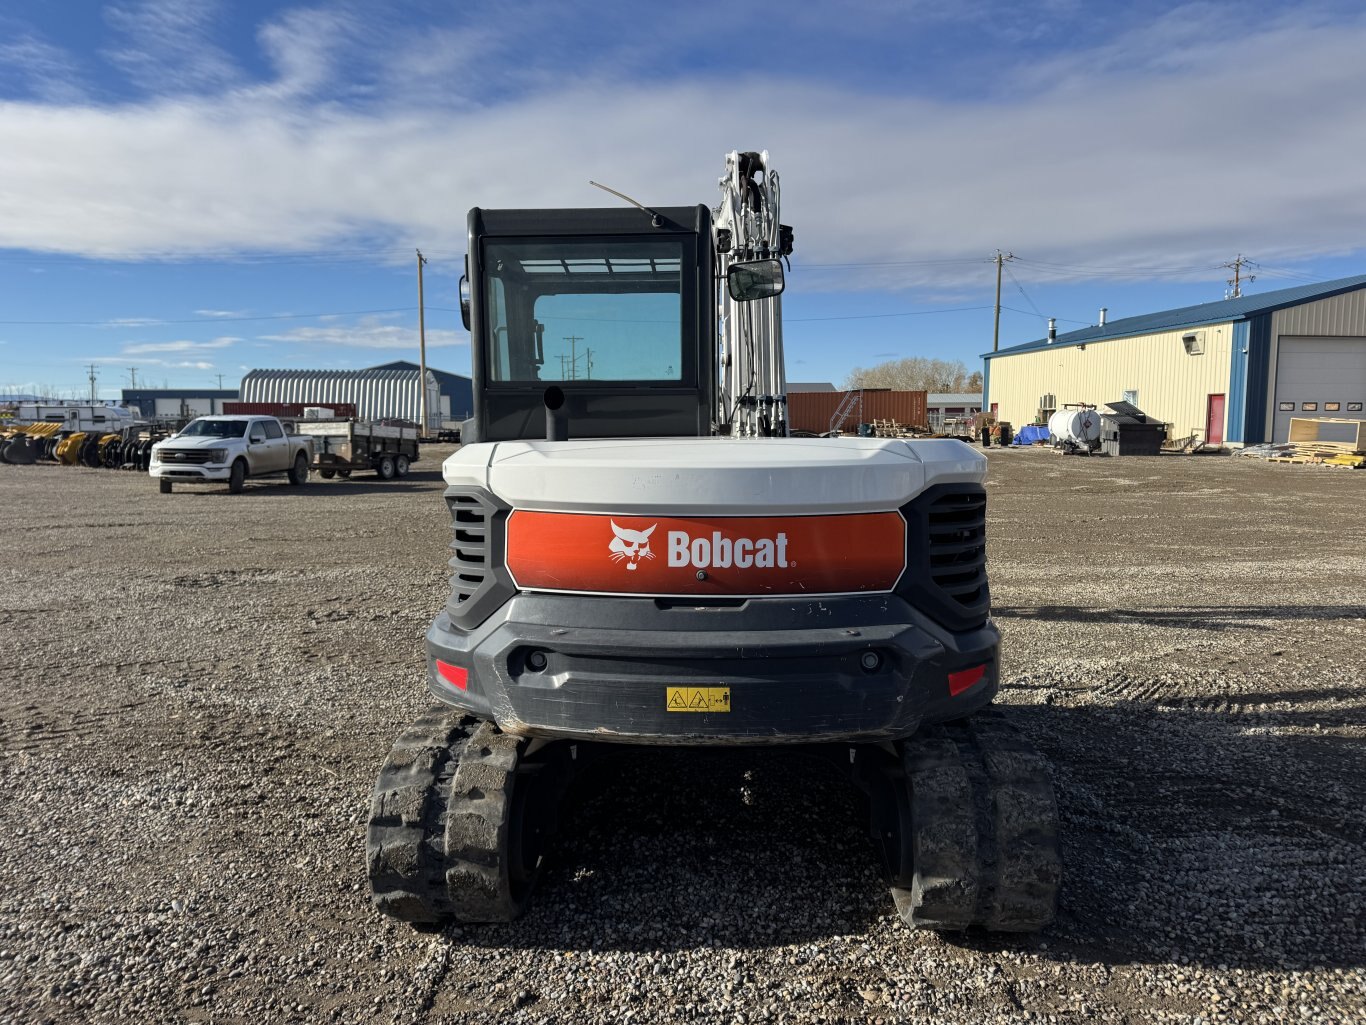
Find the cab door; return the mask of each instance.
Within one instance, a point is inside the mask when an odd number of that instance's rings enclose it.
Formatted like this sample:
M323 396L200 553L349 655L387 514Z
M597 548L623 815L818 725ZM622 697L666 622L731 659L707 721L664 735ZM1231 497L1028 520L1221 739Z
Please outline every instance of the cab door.
M270 471L281 471L289 469L289 444L279 423L271 420L265 420L264 424L267 450L269 454L270 466Z

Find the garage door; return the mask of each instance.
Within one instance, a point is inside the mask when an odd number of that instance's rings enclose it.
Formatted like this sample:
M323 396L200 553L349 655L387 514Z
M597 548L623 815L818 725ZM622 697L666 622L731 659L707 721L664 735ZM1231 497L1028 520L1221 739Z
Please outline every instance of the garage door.
M1283 442L1287 439L1290 417L1322 417L1366 420L1363 405L1366 401L1366 337L1328 338L1281 337L1279 344L1275 385L1273 441ZM1325 439L1337 437L1325 431Z

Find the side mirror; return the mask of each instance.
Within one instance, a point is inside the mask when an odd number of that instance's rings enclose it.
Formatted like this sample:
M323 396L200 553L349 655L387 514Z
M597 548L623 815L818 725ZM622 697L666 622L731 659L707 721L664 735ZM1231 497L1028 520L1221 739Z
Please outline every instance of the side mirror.
M775 297L783 292L785 283L781 261L774 259L732 264L727 273L728 292L733 300L741 302Z
M470 327L470 293L468 274L462 273L458 286L460 310L464 326L468 331Z

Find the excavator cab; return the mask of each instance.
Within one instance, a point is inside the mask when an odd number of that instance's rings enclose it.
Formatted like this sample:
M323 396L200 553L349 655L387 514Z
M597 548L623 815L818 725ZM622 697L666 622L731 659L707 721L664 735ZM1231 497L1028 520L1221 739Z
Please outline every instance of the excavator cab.
M710 210L700 206L659 209L471 210L468 218L470 291L467 320L472 343L473 416L461 429L465 443L545 438L548 396L569 438L694 437L711 434L715 418L716 338L714 259ZM750 291L772 294L772 279L756 270L743 279Z

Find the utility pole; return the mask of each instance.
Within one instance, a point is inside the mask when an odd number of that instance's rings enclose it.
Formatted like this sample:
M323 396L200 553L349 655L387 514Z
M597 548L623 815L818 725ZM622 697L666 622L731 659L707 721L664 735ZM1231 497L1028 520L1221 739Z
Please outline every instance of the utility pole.
M424 437L428 430L427 390L425 354L425 308L423 286L423 269L426 259L417 249L418 271L420 360L419 400L421 425L418 438Z
M136 376L137 367L129 367L128 369L130 374L131 387L135 391L137 387Z
M222 384L223 374L219 373L215 375L218 382L218 390L222 390Z
M1241 292L1242 270L1243 266L1252 266L1253 262L1245 258L1240 253L1234 261L1221 265L1225 268L1233 270L1234 274L1233 278L1226 280L1232 290L1227 298L1241 298ZM1256 280L1255 275L1249 274L1246 280L1250 283Z
M1013 253L1003 253L998 249L994 258L996 266L996 281L994 327L993 340L993 353L999 350L999 333L1001 306L1002 273L1004 262L1014 260Z
M571 343L571 352L569 360L569 371L571 375L571 380L578 380L578 375L577 356L576 349L577 341L584 340L583 336L572 335L566 336L562 339Z
M92 363L88 366L90 387L90 400L92 404L97 403L96 376L96 365Z

